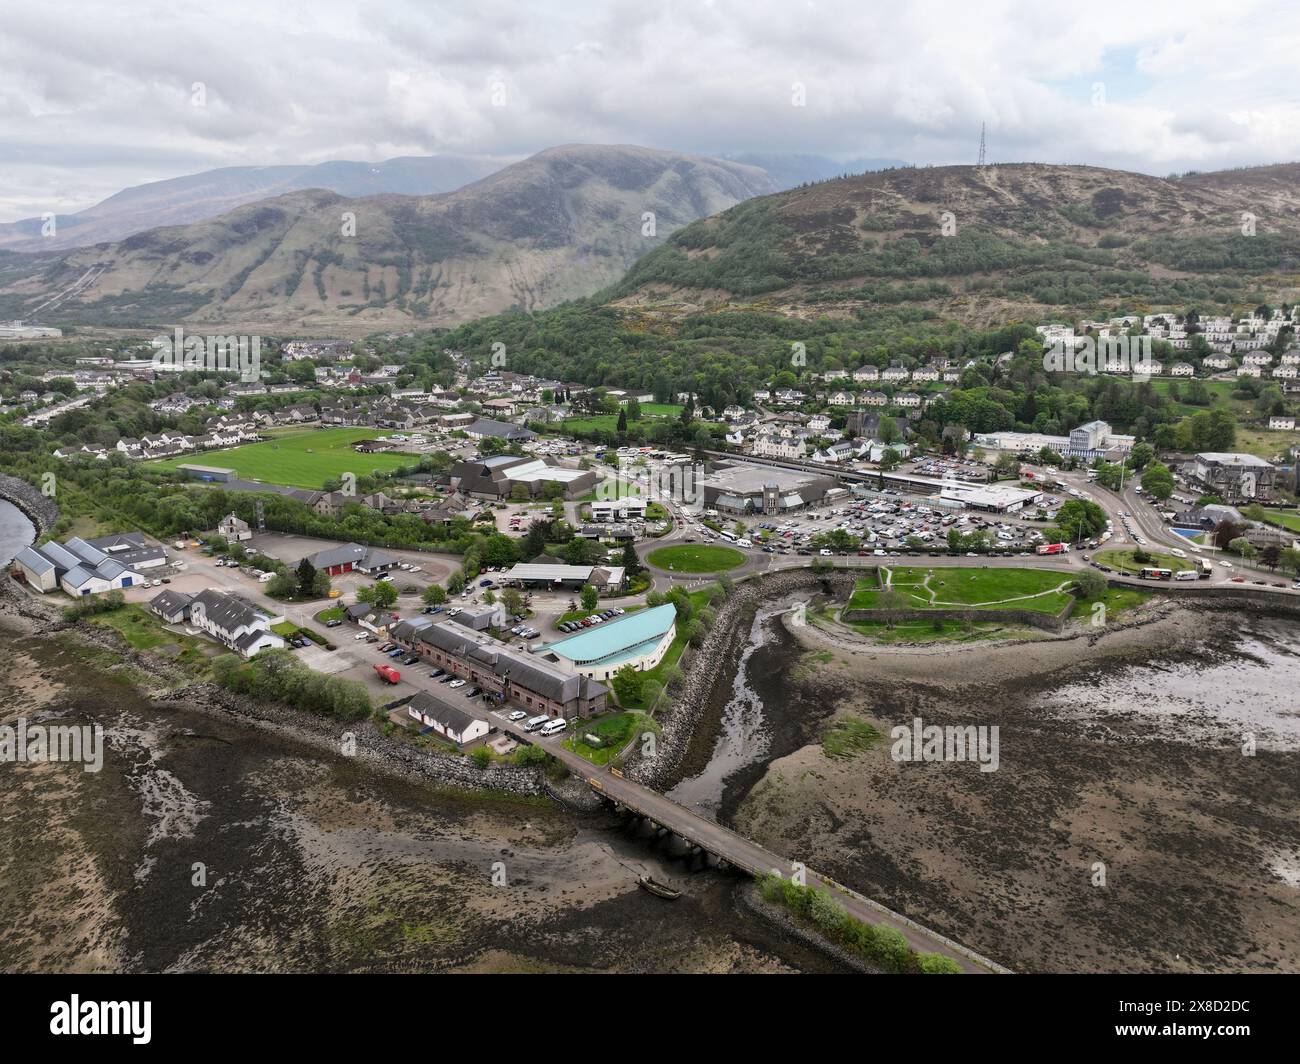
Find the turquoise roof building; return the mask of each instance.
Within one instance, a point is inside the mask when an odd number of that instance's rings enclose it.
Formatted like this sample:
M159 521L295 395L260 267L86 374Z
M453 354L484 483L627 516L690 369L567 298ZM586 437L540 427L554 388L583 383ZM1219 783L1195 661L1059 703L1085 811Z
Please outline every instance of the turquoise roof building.
M546 660L596 680L608 680L623 666L630 665L641 671L655 667L663 658L675 637L676 609L671 603L639 610L601 624L541 648L536 652Z

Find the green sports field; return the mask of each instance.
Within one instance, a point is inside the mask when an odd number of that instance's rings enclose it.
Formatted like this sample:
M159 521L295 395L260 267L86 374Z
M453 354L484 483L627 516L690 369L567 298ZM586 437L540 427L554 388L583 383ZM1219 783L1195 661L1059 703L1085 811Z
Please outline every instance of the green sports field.
M198 464L235 469L238 478L300 488L319 489L327 479L337 478L349 472L359 476L373 472L385 472L415 463L414 455L399 453L360 454L354 448L355 443L376 436L375 430L363 428L337 428L306 431L229 449L180 456L148 462L148 466L173 470L183 464Z

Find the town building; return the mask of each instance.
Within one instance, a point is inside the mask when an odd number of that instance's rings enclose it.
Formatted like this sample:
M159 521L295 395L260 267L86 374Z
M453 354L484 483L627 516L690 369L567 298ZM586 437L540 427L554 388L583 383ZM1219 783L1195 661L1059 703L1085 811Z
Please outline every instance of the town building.
M513 583L521 587L554 590L577 590L586 585L596 587L599 593L612 593L622 589L626 576L625 568L617 566L582 566L541 562L517 563L499 579L507 585Z
M616 500L596 500L590 503L590 513L592 521L623 521L637 519L644 520L647 512L647 501L639 496L627 496Z
M1275 482L1276 468L1268 462L1251 454L1224 452L1205 452L1197 454L1180 469L1182 475L1207 491L1231 502L1268 497Z
M426 661L480 687L489 698L499 703L511 702L535 714L569 719L589 716L603 712L607 706L608 687L577 672L568 672L532 653L512 647L488 636L449 622L419 617L399 623L389 629L389 638Z
M736 461L718 465L700 483L706 507L729 513L775 515L805 508L822 501L835 484L833 477L807 471Z
M573 499L592 491L602 478L598 472L548 464L540 458L503 455L458 462L447 474L447 484L455 491L472 498L499 500L515 496L517 487L530 498L545 494L548 485L556 485L554 489L565 498Z
M24 581L42 594L59 588L72 597L80 597L147 584L149 579L133 568L123 564L79 537L75 537L62 544L52 541L37 547L25 547L16 554L14 562Z
M309 556L308 560L317 570L326 572L331 577L354 571L358 571L371 575L396 569L399 563L394 557L377 548L348 543L340 546L329 548Z
M525 442L536 438L538 434L529 429L507 422L480 418L465 427L464 431L473 439L493 438L508 442Z
M283 623L284 615L269 615L241 596L214 589L208 589L190 597L171 590L165 591L149 602L150 609L159 616L174 623L179 605L183 620L245 658L251 658L263 650L283 648L285 640L271 629L273 625Z
M421 724L427 729L448 740L462 749L489 734L489 725L486 720L476 717L462 709L448 704L429 692L419 691L407 705L407 716Z
M535 656L568 672L574 672L594 680L609 681L619 669L629 666L638 671L645 671L658 665L667 653L676 635L676 607L669 603L624 615L538 649Z

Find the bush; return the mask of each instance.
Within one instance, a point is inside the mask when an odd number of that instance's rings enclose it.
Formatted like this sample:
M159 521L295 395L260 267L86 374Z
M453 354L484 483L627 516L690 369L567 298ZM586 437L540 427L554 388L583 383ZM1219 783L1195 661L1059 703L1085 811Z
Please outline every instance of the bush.
M124 596L120 590L111 590L101 595L93 595L77 602L73 605L63 609L62 614L65 621L74 622L88 616L113 611L122 607L125 602Z
M776 874L762 874L755 879L762 899L771 903L780 904L811 922L829 939L844 945L871 963L887 971L899 973L960 974L960 966L946 956L932 953L916 954L900 931L889 927L874 925L851 916L828 891L801 886Z
M961 974L961 968L954 960L944 955L932 953L922 953L917 955L917 964L921 974Z
M1105 578L1098 572L1091 570L1086 570L1081 572L1076 576L1074 589L1077 596L1082 599L1094 598L1104 594L1108 586Z
M491 751L485 746L475 747L471 752L469 756L480 769L485 769L491 764L492 758Z

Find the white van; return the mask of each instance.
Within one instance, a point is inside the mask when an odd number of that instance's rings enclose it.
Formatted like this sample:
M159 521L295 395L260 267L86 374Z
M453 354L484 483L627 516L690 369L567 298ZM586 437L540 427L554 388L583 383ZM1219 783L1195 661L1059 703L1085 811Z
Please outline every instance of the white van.
M567 726L566 720L562 718L557 718L544 725L541 730L541 736L546 737L555 735L565 730Z
M551 719L544 715L539 715L528 720L523 727L526 732L534 732L543 728Z
M1197 573L1193 570L1180 570L1174 574L1174 580L1193 580L1197 579Z

